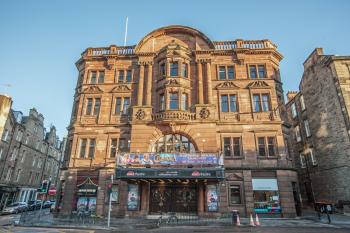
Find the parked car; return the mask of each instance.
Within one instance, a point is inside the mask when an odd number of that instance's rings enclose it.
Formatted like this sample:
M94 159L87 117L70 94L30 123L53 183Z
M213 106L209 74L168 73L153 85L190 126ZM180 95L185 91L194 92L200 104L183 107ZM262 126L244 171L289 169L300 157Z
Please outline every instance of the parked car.
M54 201L45 201L43 205L43 208L50 208L54 203Z
M53 201L50 207L50 212L54 212L56 207L56 203L57 202Z
M3 209L1 213L4 214L11 214L15 213L16 214L24 211L27 210L28 206L28 204L24 202L16 202L14 203L13 203L9 205L5 208Z
M28 204L28 210L36 210L40 209L42 201L40 200L31 200L33 201L29 201Z

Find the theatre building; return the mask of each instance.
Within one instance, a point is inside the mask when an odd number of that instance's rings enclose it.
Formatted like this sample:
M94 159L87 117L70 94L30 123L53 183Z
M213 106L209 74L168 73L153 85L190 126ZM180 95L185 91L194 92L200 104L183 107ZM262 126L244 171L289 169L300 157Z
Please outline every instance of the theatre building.
M66 164L61 176L61 214L69 214L73 211L87 210L106 217L108 209L108 188L112 193L112 216L143 216L172 212L212 217L218 216L237 209L243 216L255 212L278 216L295 216L295 199L298 195L297 175L288 156L283 133L279 106L283 105L283 91L278 67L282 57L271 40L249 40L213 41L196 29L183 26L168 26L153 31L140 40L137 45L87 48L76 63L79 74L76 86L66 152Z

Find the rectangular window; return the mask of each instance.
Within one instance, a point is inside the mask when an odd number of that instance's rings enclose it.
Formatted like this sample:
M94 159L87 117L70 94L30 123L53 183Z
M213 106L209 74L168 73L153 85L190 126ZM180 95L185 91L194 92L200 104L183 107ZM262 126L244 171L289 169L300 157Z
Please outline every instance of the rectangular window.
M80 158L85 158L86 152L87 139L81 139L80 144Z
M230 107L229 105L230 109L230 112L238 112L237 101L236 95L231 95L229 96L230 100Z
M265 112L270 111L269 102L269 95L267 94L262 94L262 111Z
M116 97L115 113L116 114L118 114L118 116L121 112L121 97Z
M126 73L126 82L132 82L132 70L127 70Z
M300 158L300 163L302 168L305 168L306 166L305 156L301 153L299 154Z
M226 95L222 95L221 98L221 112L228 112L228 96Z
M239 137L234 137L233 139L232 137L233 147L234 156L238 156L237 157L241 156L241 138Z
M15 147L12 152L11 159L11 160L15 160L17 156L18 151L19 150Z
M304 125L307 138L308 137L312 136L311 135L310 128L309 129L309 124L308 120L304 120Z
M123 83L124 81L124 70L120 70L119 72L118 81L119 83Z
M166 76L166 68L165 63L164 63L160 65L160 76Z
M263 65L258 65L258 70L259 78L265 78L266 77L265 66Z
M263 137L258 137L258 155L262 157L265 157L266 155L265 142L265 138Z
M95 71L91 71L90 76L90 84L96 84L96 82L97 72Z
M254 65L250 65L249 68L249 77L252 79L256 79L257 77L257 73L256 66Z
M161 94L160 97L160 111L164 111L165 109L165 98L164 94Z
M21 141L23 133L21 132L23 131L18 131L16 139L17 141Z
M273 157L276 156L276 141L275 137L269 137L267 138L268 142L268 155L269 157Z
M226 67L224 66L219 66L219 79L221 80L225 80L226 78Z
M124 97L123 108L123 114L128 114L129 110L128 112L130 105L130 98L128 97Z
M2 158L3 152L3 148L0 148L0 161Z
M92 114L96 115L94 116L99 115L100 110L101 100L100 98L96 98L95 101L94 109L94 113Z
M104 71L99 71L98 82L100 84L104 83L104 73L105 75Z
M227 137L223 138L224 142L224 155L227 156L231 156L232 152L231 147L231 139L232 138Z
M227 69L228 74L228 78L229 80L233 80L235 77L235 71L233 66L228 66Z
M183 110L187 110L188 108L188 103L187 105L188 101L188 94L184 93L182 93L181 105L181 109Z
M182 63L181 67L182 65L181 70L181 76L185 78L187 78L188 71L187 70L188 65L186 63Z
M310 150L309 155L313 166L316 166L317 164L317 162L313 152L313 150L311 147Z
M175 77L173 76L178 76L178 63L176 62L172 62L174 63L170 63L170 76Z
M299 142L301 141L300 128L301 127L297 126L295 128L295 133L296 141Z
M170 95L170 110L175 110L179 109L179 106L178 93L169 93Z
M18 182L20 178L21 173L21 169L18 169L17 172L15 180L16 178L16 182Z
M240 185L230 185L230 204L241 204L241 196Z
M301 110L304 111L306 109L304 99L302 94L300 97L300 102Z
M260 103L260 95L254 94L253 96L254 112L261 112Z
M295 103L292 103L291 108L292 117L295 118L297 115L296 107Z
M118 139L114 138L115 139L111 139L110 152L110 158L115 158L116 156L117 151L117 147Z
M92 105L93 99L92 98L88 98L87 101L86 111L86 115L91 115L92 111Z
M3 141L7 141L9 132L8 129L5 129L3 135L2 134L2 139Z
M89 147L89 151L88 156L89 158L93 158L95 153L95 146L96 140L94 139L90 139Z

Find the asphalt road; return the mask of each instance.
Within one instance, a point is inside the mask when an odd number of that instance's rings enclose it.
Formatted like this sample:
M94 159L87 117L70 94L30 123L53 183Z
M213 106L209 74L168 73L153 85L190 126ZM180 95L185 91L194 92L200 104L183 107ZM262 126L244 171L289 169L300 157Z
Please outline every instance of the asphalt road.
M246 232L269 233L308 233L349 233L349 229L343 228L344 229L336 228L312 228L314 227L306 228L298 228L276 227L254 227L256 228L244 227L239 228L231 227L201 227L198 226L194 227L172 227L149 230L132 231L132 232L147 233L155 232L156 233L164 232L171 233L201 233L212 232L219 233ZM64 233L106 233L115 232L122 233L128 231L120 231L98 230L67 229L53 228L31 228L19 227L8 226L0 228L0 233Z

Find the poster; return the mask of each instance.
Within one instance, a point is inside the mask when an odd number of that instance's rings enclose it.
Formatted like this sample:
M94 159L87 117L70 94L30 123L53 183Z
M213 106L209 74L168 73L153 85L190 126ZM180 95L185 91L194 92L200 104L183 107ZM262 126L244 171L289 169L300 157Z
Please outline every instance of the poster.
M111 195L111 201L114 202L118 202L119 196L119 194L118 185L114 185L112 186Z
M218 198L217 189L216 185L208 185L207 188L207 203L208 211L211 212L218 211Z
M130 184L128 186L128 192L127 205L127 209L130 210L138 210L139 198L139 194L138 185Z
M96 197L80 197L78 198L77 207L77 211L81 212L84 211L88 211L94 213L96 212Z
M182 153L125 153L119 155L118 160L118 165L122 165L121 166L130 164L131 165L154 165L152 164L161 165L185 165L190 164L194 165L199 164L205 164L218 165L220 161L218 160L220 159L217 154L204 153L200 154Z

